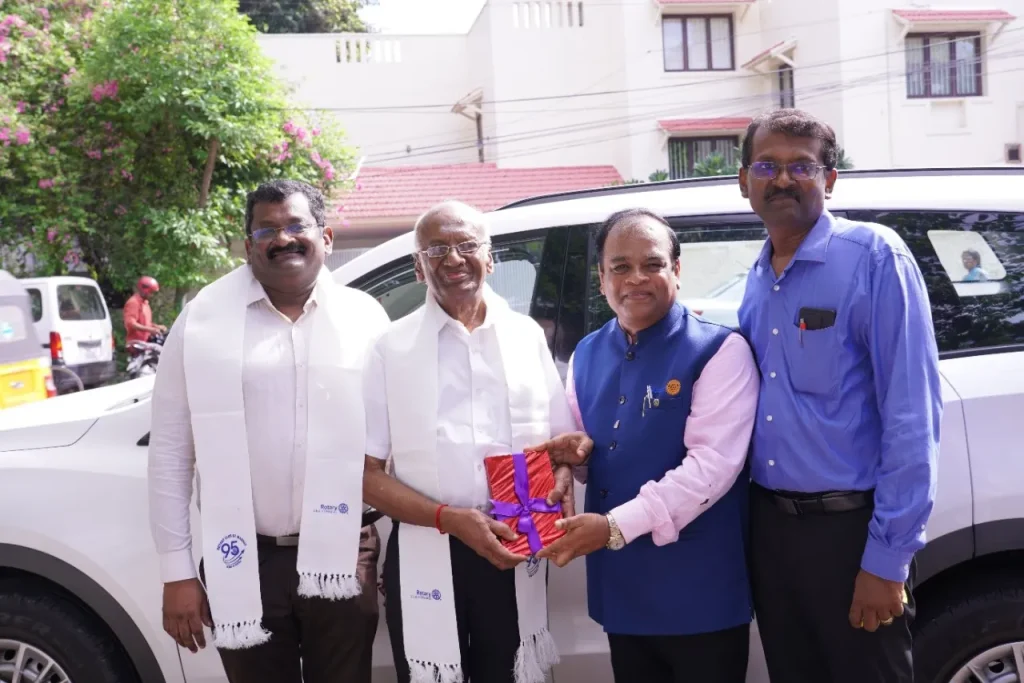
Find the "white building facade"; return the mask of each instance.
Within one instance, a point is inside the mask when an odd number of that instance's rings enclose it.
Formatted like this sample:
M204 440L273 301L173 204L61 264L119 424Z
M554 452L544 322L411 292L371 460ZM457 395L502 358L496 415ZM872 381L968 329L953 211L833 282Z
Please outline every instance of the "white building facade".
M483 160L506 168L525 167L613 165L625 179L689 176L709 153L718 152L727 164L736 162L742 134L751 117L769 108L793 105L822 117L836 129L840 142L855 168L881 168L1020 164L1024 128L1024 0L966 0L921 4L906 0L612 0L536 1L488 0L468 34L436 36L377 35L264 35L259 39L302 106L333 111L368 167L469 164Z

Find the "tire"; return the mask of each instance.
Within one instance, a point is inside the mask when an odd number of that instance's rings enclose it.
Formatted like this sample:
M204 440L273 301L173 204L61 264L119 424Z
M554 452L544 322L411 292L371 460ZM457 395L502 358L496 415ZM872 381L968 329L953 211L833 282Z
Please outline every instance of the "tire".
M975 656L997 646L1015 642L1024 642L1024 579L1005 576L964 579L959 593L936 596L938 603L933 599L919 615L914 635L915 683L949 683L953 676Z
M62 669L71 683L138 683L138 678L116 640L102 629L95 618L67 598L23 581L0 582L0 641L16 641L37 649L50 658ZM13 662L6 662L0 652L0 672L4 665L13 666Z

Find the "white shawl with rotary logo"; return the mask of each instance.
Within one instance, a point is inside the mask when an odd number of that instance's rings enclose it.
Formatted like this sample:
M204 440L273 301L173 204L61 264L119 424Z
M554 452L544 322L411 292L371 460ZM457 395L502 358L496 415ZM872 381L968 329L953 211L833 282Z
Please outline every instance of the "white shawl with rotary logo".
M197 467L202 483L201 518L206 585L214 624L214 645L232 650L266 643L270 635L263 627L247 431L242 390L246 316L255 279L248 265L240 267L207 286L189 303L184 338L185 376ZM299 594L333 600L352 598L361 592L356 572L362 511L362 482L365 447L365 422L361 373L368 350L388 325L388 317L372 296L335 284L326 268L318 275L309 350L307 410L307 455L297 567L300 577Z

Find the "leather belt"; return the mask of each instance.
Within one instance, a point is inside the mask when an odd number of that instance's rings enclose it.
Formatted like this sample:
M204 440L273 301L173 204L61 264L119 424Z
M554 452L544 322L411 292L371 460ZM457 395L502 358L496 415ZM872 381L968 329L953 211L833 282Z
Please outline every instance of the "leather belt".
M854 511L872 505L874 498L874 490L862 491L836 491L821 493L800 493L771 490L754 483L754 488L770 499L777 508L788 514L796 516L811 514L830 514Z

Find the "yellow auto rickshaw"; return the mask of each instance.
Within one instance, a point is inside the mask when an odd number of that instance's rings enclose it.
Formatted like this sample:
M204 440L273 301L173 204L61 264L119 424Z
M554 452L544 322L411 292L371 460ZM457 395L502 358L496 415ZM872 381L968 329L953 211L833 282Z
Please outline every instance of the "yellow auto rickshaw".
M0 409L8 408L25 403L49 398L56 395L50 359L37 337L32 318L30 297L20 282L6 271L0 270Z

